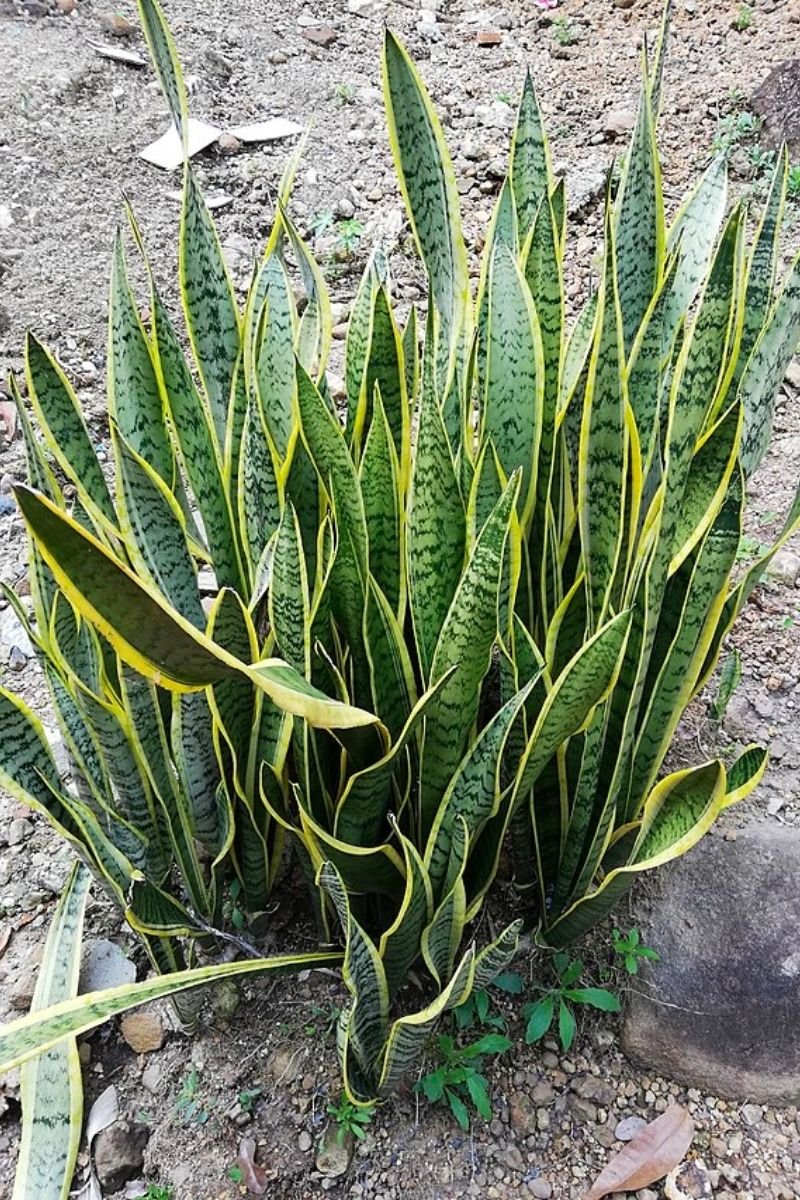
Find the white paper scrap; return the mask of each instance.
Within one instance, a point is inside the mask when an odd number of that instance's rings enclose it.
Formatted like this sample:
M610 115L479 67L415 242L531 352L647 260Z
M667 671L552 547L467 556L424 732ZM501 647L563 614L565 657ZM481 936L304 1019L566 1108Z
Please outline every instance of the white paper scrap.
M257 142L275 140L297 135L305 131L303 126L284 118L273 118L262 121L237 126L228 131L239 140L245 142Z
M184 157L180 136L174 122L163 135L140 152L140 157L162 169L170 171L182 165ZM221 129L204 121L190 117L188 121L188 153L190 158L211 144L220 136Z

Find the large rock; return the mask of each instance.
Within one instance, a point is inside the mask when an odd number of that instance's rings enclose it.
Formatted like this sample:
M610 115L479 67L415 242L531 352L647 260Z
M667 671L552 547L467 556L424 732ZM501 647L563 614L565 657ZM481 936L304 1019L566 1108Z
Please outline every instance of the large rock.
M764 120L763 138L777 148L783 141L787 142L791 156L800 153L800 59L794 59L783 63L774 68L751 97L750 108Z
M726 1098L778 1104L800 1103L800 828L765 823L739 831L734 841L715 834L655 879L650 915L638 918L648 943L660 951L661 963L645 965L626 1011L622 1043L625 1052L652 1070Z

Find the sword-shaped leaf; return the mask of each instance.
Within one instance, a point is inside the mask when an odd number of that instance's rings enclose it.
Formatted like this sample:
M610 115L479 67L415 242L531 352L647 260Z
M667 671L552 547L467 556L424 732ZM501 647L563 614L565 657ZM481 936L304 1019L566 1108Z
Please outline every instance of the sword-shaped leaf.
M201 987L221 980L261 973L280 974L340 965L343 957L340 952L311 952L270 958L254 958L243 961L184 970L111 989L89 993L64 1001L18 1019L0 1027L0 1073L4 1073L49 1049L64 1039L88 1032L112 1017L144 1003L178 994L187 989Z
M12 1200L67 1200L75 1168L80 1141L83 1107L83 1089L77 1043L73 1036L22 1066L20 1081L22 1108L22 1127ZM79 862L73 867L51 921L31 1005L32 1013L76 996L78 986L83 919L92 874Z

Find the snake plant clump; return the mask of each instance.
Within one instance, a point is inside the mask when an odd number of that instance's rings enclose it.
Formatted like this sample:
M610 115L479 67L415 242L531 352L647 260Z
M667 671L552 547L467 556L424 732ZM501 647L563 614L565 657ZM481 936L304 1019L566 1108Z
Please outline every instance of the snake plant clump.
M744 209L726 214L725 162L715 158L668 226L655 139L668 13L653 63L646 63L638 117L619 180L605 200L605 248L596 288L570 327L565 311L566 205L564 181L556 181L533 87L527 79L474 296L450 156L421 77L396 37L387 32L383 66L388 124L397 174L430 289L425 319L398 319L387 253L375 247L352 306L346 345L344 412L334 405L326 375L332 327L325 280L289 216L290 164L270 239L240 308L194 173L185 167L178 267L190 360L150 277L149 326L141 324L118 238L111 280L108 399L115 482L106 483L68 380L34 337L26 345L27 388L42 444L21 406L31 480L16 493L30 536L36 643L72 762L74 792L58 777L35 717L10 693L0 693L5 731L2 782L49 817L112 891L160 971L181 967L219 928L231 879L248 916L263 912L288 849L303 873L322 942L344 941L343 981L351 994L338 1037L348 1102L366 1104L394 1090L419 1056L439 1017L488 983L516 951L520 920L476 946L473 931L506 844L512 854L520 911L553 946L568 943L605 916L637 875L690 849L724 808L750 793L765 767L765 751L752 746L730 767L718 761L664 775L663 763L681 714L712 673L725 635L775 552L800 524L800 491L775 544L741 578L735 574L747 482L769 446L774 400L800 329L800 258L776 290L776 259L788 164L780 155L760 223L748 242ZM173 43L156 0L139 0L143 25L176 125L186 130L186 101ZM148 997L221 972L293 967L290 958L191 971L148 984ZM97 1001L97 1021L133 1000ZM301 314L293 296L297 277L306 292ZM135 243L147 266L143 240L131 215ZM76 489L69 509L58 478Z

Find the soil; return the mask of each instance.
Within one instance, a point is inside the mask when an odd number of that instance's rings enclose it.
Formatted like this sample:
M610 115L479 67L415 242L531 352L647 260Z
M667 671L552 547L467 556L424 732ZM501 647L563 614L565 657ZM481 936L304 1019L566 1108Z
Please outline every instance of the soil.
M797 1110L738 1105L641 1074L618 1050L616 1017L584 1018L568 1056L553 1041L528 1048L521 1041L490 1070L495 1118L463 1134L448 1115L410 1092L381 1109L341 1179L316 1171L313 1151L339 1083L330 1014L343 1000L341 986L326 975L244 987L237 1012L212 1011L193 1041L169 1028L164 1049L138 1057L111 1024L85 1044L87 1099L114 1082L124 1114L150 1130L143 1174L182 1200L243 1195L229 1175L242 1136L256 1137L270 1197L296 1200L321 1193L372 1200L534 1196L576 1200L613 1149L618 1121L629 1116L653 1117L673 1097L688 1105L697 1124L695 1176L721 1200L789 1200L800 1195L800 1117ZM620 150L636 104L641 34L657 30L661 0L565 0L549 13L527 0L479 10L474 0L376 0L371 4L311 0L308 7L274 0L168 0L166 5L191 89L192 112L226 129L247 121L280 115L311 126L291 210L326 265L338 324L344 319L368 250L378 234L392 243L396 291L407 302L423 298L388 154L380 91L380 38L384 19L403 36L419 64L445 123L461 186L468 242L478 247L502 175L512 108L526 65L533 69L559 169L566 171L571 199L569 298L576 305L586 290L601 234L603 172ZM112 36L104 0L36 0L0 0L0 359L16 370L26 328L50 344L77 385L93 436L104 445L105 293L112 239L126 195L140 220L159 284L174 305L178 178L144 163L137 155L168 123L152 72L101 58L92 41L143 52L140 36ZM671 208L708 160L721 124L780 62L800 56L800 0L759 0L747 8L727 1L677 0L660 131L667 201ZM708 718L708 697L698 700L681 728L674 755L696 761L718 748L761 736L772 743L772 766L754 798L728 813L717 836L735 836L736 825L752 820L800 822L800 642L800 595L786 559L783 571L760 588L730 641L741 652L744 676L721 727ZM0 957L0 1021L14 1015L65 878L71 856L43 823L0 796L0 947L11 937ZM292 142L208 149L194 161L203 185L231 197L216 217L237 284L245 284L251 262L270 230L276 188ZM778 405L773 452L749 487L753 547L779 527L800 471L800 382L796 366ZM4 684L21 693L49 722L39 670L4 635L8 610L0 613ZM11 1196L19 1117L16 1080L0 1085L0 1197ZM22 528L6 495L0 493L0 581L18 586L26 573ZM116 914L97 898L89 905L87 939L109 936L131 949ZM758 194L763 185L746 144L732 156L734 194ZM611 977L606 929L580 950L596 979ZM0 492L24 472L18 438L2 450ZM800 203L788 205L782 267L800 241ZM304 34L313 24L329 25L338 35L324 47ZM521 1032L519 1008L500 999L513 1035ZM620 924L635 922L639 892L618 916ZM119 0L118 13L135 20L131 0ZM491 45L479 45L480 31L497 31ZM276 943L299 943L278 928ZM656 1184L641 1200L665 1195Z

